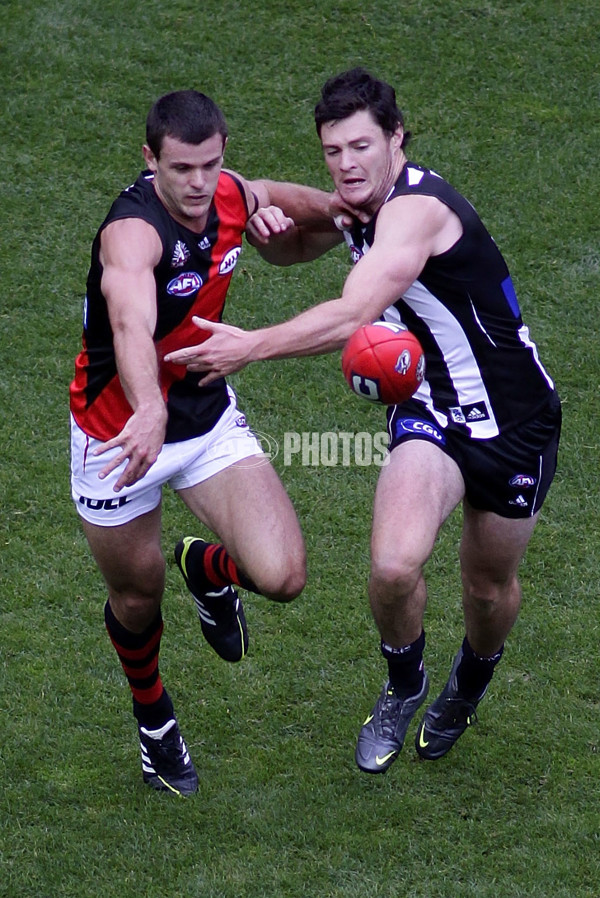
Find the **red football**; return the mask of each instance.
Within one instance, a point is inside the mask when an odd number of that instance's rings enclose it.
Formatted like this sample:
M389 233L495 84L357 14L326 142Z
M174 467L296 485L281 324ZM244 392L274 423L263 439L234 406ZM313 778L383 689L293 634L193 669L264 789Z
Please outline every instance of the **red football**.
M425 360L423 350L417 338L400 324L378 321L359 328L348 340L342 352L342 369L345 379L356 394L368 400L390 405L401 403L411 397L417 390L423 379L425 371Z

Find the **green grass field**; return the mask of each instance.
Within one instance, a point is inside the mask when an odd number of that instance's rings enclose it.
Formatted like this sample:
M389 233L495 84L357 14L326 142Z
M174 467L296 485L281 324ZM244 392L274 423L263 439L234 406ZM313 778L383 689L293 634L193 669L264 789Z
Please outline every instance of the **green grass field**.
M598 163L600 81L597 60L597 0L383 1L370 5L351 0L324 0L313 9L300 0L217 3L66 0L0 0L2 144L0 279L1 598L0 611L0 897L5 898L399 898L585 898L600 892L598 595L600 558L598 527ZM211 94L226 111L231 133L226 163L244 174L328 184L311 116L324 78L359 62L394 84L414 137L410 156L445 175L474 202L509 261L527 322L564 399L564 432L559 472L522 569L525 604L475 727L437 765L417 762L411 727L404 752L386 776L368 779L353 766L354 740L385 676L365 593L372 494L377 467L310 466L274 459L303 523L309 556L309 584L295 604L281 608L254 596L246 601L252 651L240 666L226 666L206 645L170 550L193 521L171 493L164 500L164 543L169 562L161 668L201 778L199 795L182 802L143 787L128 689L103 627L104 587L89 554L69 498L67 389L80 339L81 308L91 240L112 199L139 171L146 110L161 92L192 86ZM282 445L285 432L379 432L384 415L349 394L333 357L257 365L232 378L252 425ZM238 264L226 318L245 327L279 320L314 302L337 294L349 265L344 251L298 269L270 269L248 246ZM437 695L462 635L457 554L461 520L455 515L444 530L428 568L427 665Z

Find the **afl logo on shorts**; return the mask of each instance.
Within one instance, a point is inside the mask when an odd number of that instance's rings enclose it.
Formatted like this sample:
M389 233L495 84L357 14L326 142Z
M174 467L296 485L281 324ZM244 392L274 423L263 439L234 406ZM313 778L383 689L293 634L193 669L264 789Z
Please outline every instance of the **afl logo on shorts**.
M219 275L227 275L234 269L238 258L241 252L242 248L241 246L236 246L229 250L224 256L219 266Z
M509 479L509 485L514 487L525 488L533 487L536 483L536 478L530 475L522 474L518 474Z
M203 284L202 278L195 272L184 272L169 282L166 289L168 294L175 296L186 297L190 296L199 290Z

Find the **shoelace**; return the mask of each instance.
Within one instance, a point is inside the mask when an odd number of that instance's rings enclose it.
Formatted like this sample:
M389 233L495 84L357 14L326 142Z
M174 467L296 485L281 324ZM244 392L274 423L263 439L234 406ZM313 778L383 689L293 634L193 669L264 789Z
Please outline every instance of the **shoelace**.
M385 698L380 710L380 723L382 732L386 735L393 737L397 723L399 710L398 706L403 704L402 700L398 698L394 692L387 690Z
M438 719L438 724L442 724L445 727L457 724L464 724L471 725L477 722L476 708L472 703L465 699L459 698L446 698L446 707Z
M233 597L231 587L227 587L222 594L214 597L205 595L200 599L194 595L193 596L200 618L212 626L217 626L224 623L228 624L234 618L237 611L238 599Z
M153 764L159 762L162 767L176 767L181 761L184 755L183 746L181 738L177 733L167 733L162 740L153 740L149 739L146 743L146 748Z

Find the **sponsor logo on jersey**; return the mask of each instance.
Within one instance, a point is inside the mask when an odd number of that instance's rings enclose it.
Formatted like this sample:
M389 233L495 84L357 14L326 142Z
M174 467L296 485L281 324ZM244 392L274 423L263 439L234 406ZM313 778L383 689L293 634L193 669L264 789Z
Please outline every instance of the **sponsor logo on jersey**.
M237 416L235 421L235 425L241 428L245 427L247 424L246 416L242 414Z
M206 250L210 248L211 244L211 242L209 238L205 236L199 241L198 246L201 250Z
M219 275L227 275L233 270L237 262L237 260L241 252L242 248L241 246L235 246L228 251L224 256L219 266Z
M400 437L405 433L412 433L427 437L439 443L444 444L446 443L445 437L442 432L429 422L420 419L410 418L402 418L396 424L396 438Z
M185 272L171 280L167 286L167 292L171 295L185 297L190 296L199 290L203 284L202 278L195 272Z
M190 251L184 242L180 240L177 240L173 249L171 260L171 267L176 268L182 267L189 258L190 256Z
M478 421L487 419L489 416L485 407L474 406L466 415L466 421Z
M490 419L489 418L489 412L484 402L480 402L469 405L448 408L449 413L453 422L459 424L466 424Z
M536 478L530 475L522 474L518 474L509 479L509 485L512 486L522 488L527 488L532 487L536 484L537 480Z

